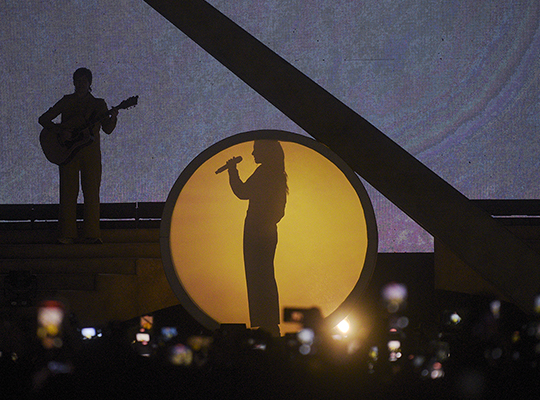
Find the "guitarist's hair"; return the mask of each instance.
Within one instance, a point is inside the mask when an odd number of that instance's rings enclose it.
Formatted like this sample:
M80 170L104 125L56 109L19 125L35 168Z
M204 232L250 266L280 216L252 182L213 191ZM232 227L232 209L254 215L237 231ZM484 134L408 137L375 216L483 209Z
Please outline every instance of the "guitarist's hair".
M82 67L76 70L73 75L73 80L77 79L79 77L84 76L87 78L90 85L92 84L92 73L89 69Z

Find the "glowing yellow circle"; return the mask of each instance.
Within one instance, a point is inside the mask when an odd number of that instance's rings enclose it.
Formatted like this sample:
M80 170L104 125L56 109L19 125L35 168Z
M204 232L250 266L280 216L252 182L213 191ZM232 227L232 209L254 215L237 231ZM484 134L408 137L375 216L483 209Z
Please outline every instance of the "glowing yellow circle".
M369 279L375 260L377 235L372 208L366 193L358 178L342 163L340 159L319 143L302 136L279 131L257 131L235 136L210 148L186 168L172 190L165 208L161 235L165 270L173 289L184 306L197 319L211 329L223 323L244 323L250 327L243 259L243 226L248 202L240 200L233 194L229 185L227 172L216 174L216 170L232 157L240 156L244 159L238 166L240 177L244 182L257 167L251 154L255 140L268 138L278 140L283 148L289 191L284 217L278 224L278 239L274 267L281 307L319 307L325 317L334 314L352 295L357 296ZM282 333L296 328L281 322Z

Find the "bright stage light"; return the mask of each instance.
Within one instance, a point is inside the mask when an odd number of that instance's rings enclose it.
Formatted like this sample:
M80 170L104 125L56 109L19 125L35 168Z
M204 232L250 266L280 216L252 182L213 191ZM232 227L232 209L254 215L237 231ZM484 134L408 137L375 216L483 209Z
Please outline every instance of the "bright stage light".
M337 326L338 329L341 333L346 334L350 329L350 324L348 320L347 319L343 319Z

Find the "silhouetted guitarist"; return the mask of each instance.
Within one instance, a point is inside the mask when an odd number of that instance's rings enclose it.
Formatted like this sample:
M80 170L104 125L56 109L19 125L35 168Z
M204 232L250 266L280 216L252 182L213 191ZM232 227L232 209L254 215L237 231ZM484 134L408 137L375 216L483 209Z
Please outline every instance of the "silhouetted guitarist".
M59 243L66 244L73 243L77 237L76 216L76 207L79 190L79 176L84 198L84 222L83 233L84 241L88 243L102 243L99 224L100 214L100 200L99 195L102 169L101 162L100 139L99 133L101 128L106 134L111 134L116 127L118 110L113 108L109 111L105 100L95 97L91 94L92 74L90 70L85 68L78 68L73 75L74 93L63 96L60 100L39 118L39 122L46 130L54 132L60 144L66 144L73 140L73 134L86 135L92 139L75 152L68 162L59 165L60 181ZM74 132L79 127L84 126L89 121L93 121L98 116L103 116L94 123L81 132ZM61 124L56 124L52 120L61 115Z

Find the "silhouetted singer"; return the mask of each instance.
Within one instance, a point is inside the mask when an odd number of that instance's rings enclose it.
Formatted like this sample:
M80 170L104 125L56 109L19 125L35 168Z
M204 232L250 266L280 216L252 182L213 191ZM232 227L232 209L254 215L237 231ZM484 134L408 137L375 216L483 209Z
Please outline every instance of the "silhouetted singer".
M278 290L274 270L274 260L278 239L277 224L284 215L288 191L287 180L284 163L284 152L279 142L274 140L256 140L254 144L253 153L254 161L259 165L252 175L243 183L236 167L238 161L236 157L229 160L226 165L228 169L230 186L235 195L240 199L249 201L244 227L243 246L244 261L251 326L261 328L275 336L279 336L280 311Z

